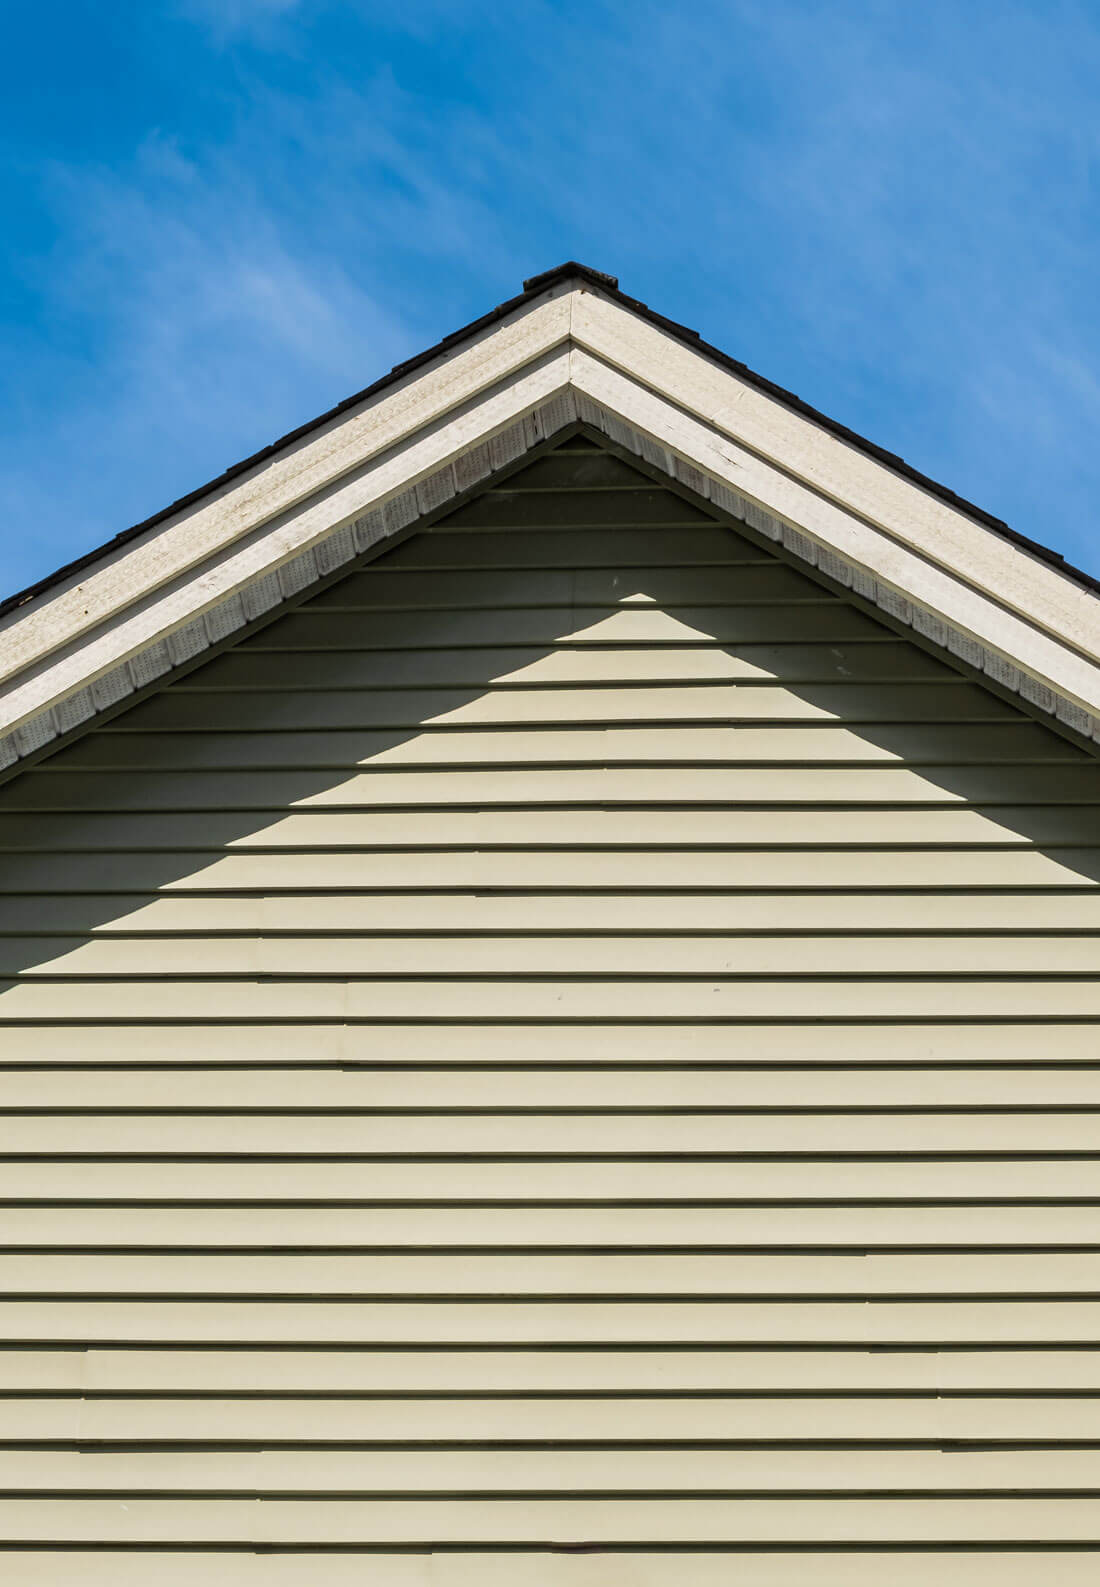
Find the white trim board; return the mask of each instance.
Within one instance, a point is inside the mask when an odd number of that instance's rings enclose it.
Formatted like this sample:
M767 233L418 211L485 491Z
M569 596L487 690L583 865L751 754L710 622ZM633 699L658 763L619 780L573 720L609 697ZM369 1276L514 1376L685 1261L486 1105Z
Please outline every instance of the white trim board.
M602 293L588 282L557 282L493 325L320 428L0 618L0 768L13 766L248 627L490 477L578 419L881 611L1082 736L1100 742L1100 600L1088 588Z

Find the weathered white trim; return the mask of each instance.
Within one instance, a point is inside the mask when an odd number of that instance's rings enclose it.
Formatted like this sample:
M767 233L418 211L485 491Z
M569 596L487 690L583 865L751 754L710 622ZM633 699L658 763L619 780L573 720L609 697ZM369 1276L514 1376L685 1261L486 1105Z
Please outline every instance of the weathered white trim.
M62 651L51 651L37 666L13 677L0 696L4 722L15 726L162 641L203 612L223 609L226 602L248 593L249 613L238 621L222 616L223 634L276 605L276 600L290 597L345 560L338 547L351 545L347 539L323 550L351 521L453 464L487 435L514 424L516 415L535 409L566 387L568 354L563 350L525 368L470 408L410 437L406 447L395 448L268 527L234 543L194 569L190 576L133 599L131 606ZM402 527L426 509L422 508L394 527ZM310 561L316 551L322 562Z
M117 550L3 619L0 632L0 768L13 764L180 667L346 566L385 539L487 479L578 417L822 573L1068 726L1100 741L1100 605L1092 593L1041 561L590 287L563 283L470 341Z
M698 469L656 444L653 438L583 395L578 396L578 415L586 424L602 432L612 443L660 469L711 504L721 512L780 545L786 551L876 607L895 622L903 624L1031 704L1083 736L1100 742L1100 718L1061 694L1056 693L969 636L899 594L892 586L878 583L866 569L823 548L746 497L701 473Z
M299 441L242 478L229 482L168 522L157 525L37 601L0 621L0 679L7 679L131 607L132 603L186 574L259 528L267 528L307 502L319 502L346 475L359 472L394 448L406 456L410 438L420 436L425 453L430 432L457 411L467 410L467 424L448 425L457 447L463 430L481 436L502 419L469 413L470 406L559 348L568 338L571 295L559 289L464 346L402 380L376 398ZM439 461L406 459L409 467L431 469Z
M0 737L0 770L6 769L185 664L379 546L383 542L520 459L535 446L575 422L577 414L573 393L564 388L523 418L397 492L375 501L367 510L267 570L261 570L246 583L208 603L199 615L133 652L89 681L33 711ZM41 675L53 682L54 674Z
M585 291L575 296L570 331L576 345L706 423L720 448L722 437L732 443L730 467L749 470L753 462L773 465L825 501L836 504L1036 625L1100 661L1100 633L1095 596L1046 562L998 535L844 440L691 349L671 335L601 295Z
M908 601L1015 666L1018 657L1035 680L1093 714L1100 714L1100 666L966 582L812 490L785 471L763 461L645 387L577 347L571 355L571 381L580 398L588 398L593 410L613 413L691 466L700 495L708 495L707 480L716 482L799 531L800 540L788 548L815 564L821 552L838 558L841 564L862 569L889 594L883 604L895 617L894 603ZM1092 603L1094 630L1100 606L1086 590L1079 593ZM1019 553L1028 570L1038 563Z

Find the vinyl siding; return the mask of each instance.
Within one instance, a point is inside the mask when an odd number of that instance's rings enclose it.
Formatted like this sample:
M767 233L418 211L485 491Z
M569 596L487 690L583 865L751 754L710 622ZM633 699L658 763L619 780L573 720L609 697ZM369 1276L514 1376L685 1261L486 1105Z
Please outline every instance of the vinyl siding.
M1093 1582L1100 1543L1100 763L686 500L579 437L0 789L0 1545L18 1583L381 1583L385 1587L588 1587L824 1583Z

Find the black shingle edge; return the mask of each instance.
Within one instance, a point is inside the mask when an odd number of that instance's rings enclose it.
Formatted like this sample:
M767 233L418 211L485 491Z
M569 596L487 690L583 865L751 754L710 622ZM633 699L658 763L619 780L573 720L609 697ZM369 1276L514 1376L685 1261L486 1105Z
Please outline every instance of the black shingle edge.
M755 387L1021 548L1084 587L1100 595L1100 579L1066 561L1061 554L1016 531L1004 522L908 464L901 458L826 415L798 397L701 338L700 333L671 320L619 290L618 278L572 260L523 281L523 291L411 358L392 367L386 375L216 476L211 480L24 589L0 601L0 617L21 606L244 473L319 428L527 304L548 288L571 279L588 282L614 301L686 344Z

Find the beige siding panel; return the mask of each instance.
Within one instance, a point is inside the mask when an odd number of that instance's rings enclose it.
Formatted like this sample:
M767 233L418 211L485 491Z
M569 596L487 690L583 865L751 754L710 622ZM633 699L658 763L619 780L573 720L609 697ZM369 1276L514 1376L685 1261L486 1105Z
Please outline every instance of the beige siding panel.
M706 526L710 520L700 508L631 470L632 481L612 480L609 461L599 460L602 478L598 487L586 488L588 481L574 478L567 493L529 486L523 475L482 494L442 519L424 539L441 533L481 531L486 527L503 527L515 534L516 529L542 529L586 525L601 531L608 526L620 525L626 530L651 522ZM739 534L727 531L733 554L749 545ZM560 468L560 459L550 461Z
M61 1110L286 1109L514 1108L529 1109L593 1108L749 1110L864 1109L1100 1109L1100 1066L1003 1068L997 1066L938 1068L881 1065L875 1068L761 1069L737 1066L736 1054L727 1068L693 1068L688 1061L651 1069L611 1066L476 1068L419 1066L347 1069L284 1065L265 1068L95 1069L10 1070L2 1074L0 1109Z
M66 892L77 886L102 892L123 881L128 892L138 885L161 886L172 892L320 890L324 891L474 889L500 890L609 888L648 891L656 887L720 893L736 888L806 889L897 888L1067 887L1078 890L1100 876L1100 847L1032 849L1010 841L994 847L945 849L915 844L903 849L688 850L580 850L546 848L536 851L359 850L288 852L271 845L268 851L157 850L140 853L54 851L45 855L8 852L0 869L9 890L24 894ZM205 834L209 842L210 820L205 818Z
M249 1343L432 1344L664 1344L865 1345L1082 1345L1094 1341L1100 1324L1100 1301L1080 1299L894 1300L885 1299L770 1301L580 1300L476 1301L350 1300L337 1303L273 1298L247 1300L139 1299L95 1300L53 1298L0 1301L0 1341Z
M205 848L216 820L226 827L228 848L362 849L539 846L568 849L588 845L622 848L807 846L946 845L1086 845L1098 836L1093 808L1034 806L851 810L800 806L792 809L498 810L404 812L246 811L219 816L201 813L91 812L80 815L76 834L72 817L64 814L5 814L0 820L0 850L66 849L77 836L83 849Z
M250 649L359 650L430 647L553 644L560 641L573 645L634 644L679 646L692 641L744 644L878 640L888 637L881 624L850 607L827 598L797 599L755 604L742 595L722 604L710 588L699 602L668 607L642 597L614 606L566 599L562 604L501 607L488 604L420 610L374 608L367 624L359 612L317 608L312 602L275 622L249 642Z
M421 1544L495 1541L534 1544L581 1539L591 1542L713 1543L882 1542L890 1541L1029 1542L1039 1535L1047 1539L1097 1543L1096 1504L1070 1499L1008 1497L982 1500L786 1499L781 1505L762 1500L648 1500L642 1506L628 1500L484 1500L474 1504L458 1500L287 1502L226 1499L222 1501L133 1499L123 1506L82 1499L0 1501L0 1539L14 1541L37 1539L166 1542L198 1535L215 1542L259 1542Z
M967 936L737 937L527 936L475 937L401 936L234 936L195 935L144 939L0 937L0 976L130 977L134 974L179 977L263 974L305 976L616 975L628 964L630 975L724 976L783 975L796 963L802 975L978 974L983 976L1096 974L1100 968L1100 938L1093 936Z
M1100 1019L1100 982L1060 980L1053 995L1050 982L1020 978L957 980L795 980L783 977L770 980L503 980L363 981L137 980L127 985L126 1007L130 1017L187 1020L196 1017L239 1020L345 1018L368 1020L414 1020L423 1016L427 996L436 1020L538 1020L641 1019L685 1021L725 1019L756 1020L773 1015L780 1000L785 1018L1042 1018L1055 995L1062 1017ZM16 1021L112 1019L119 1010L119 991L110 983L64 981L11 983L0 983L0 1019Z
M757 1587L802 1587L808 1578L824 1587L876 1587L886 1579L900 1587L926 1587L930 1563L942 1587L1032 1587L1038 1576L1049 1587L1093 1587L1097 1563L1095 1548L1021 1549L1002 1544L986 1551L936 1551L932 1560L924 1548L799 1549L762 1552L746 1549L684 1552L633 1547L627 1553L610 1550L504 1550L493 1553L469 1549L453 1552L326 1551L323 1555L302 1547L283 1553L247 1549L168 1551L70 1549L45 1553L9 1549L4 1559L29 1587L67 1587L76 1579L90 1587L145 1587L152 1578L165 1587L260 1587L315 1587L319 1581L334 1587L360 1587L367 1564L371 1583L381 1587L619 1587L626 1577L632 1587L666 1587L672 1570L684 1587L726 1587L732 1564Z
M370 933L452 933L462 941L481 933L618 933L642 940L663 933L726 933L748 942L758 933L773 934L768 940L782 942L803 933L890 934L953 933L1009 932L1007 948L1025 931L1057 933L1047 940L1057 943L1076 931L1100 932L1100 888L1075 894L1010 893L783 893L526 893L522 894L385 892L224 894L57 894L38 897L32 923L43 955L54 952L51 935L138 939L191 934L222 938L227 934ZM28 928L27 907L23 896L0 896L0 942Z
M605 528L617 526L625 535L648 523L683 525L679 533L713 532L713 525L704 512L678 495L644 480L635 472L631 488L586 489L579 482L565 494L543 490L531 491L508 484L484 493L446 517L422 538L430 540L442 533L482 534L486 528L506 530L514 541L517 529L575 529L581 524L597 531L590 537L599 541ZM750 543L734 532L726 531L731 557L752 552Z
M376 1296L585 1297L795 1297L1022 1296L1100 1297L1100 1253L993 1253L977 1264L969 1253L700 1255L692 1253L568 1254L509 1252L474 1255L466 1253L297 1255L222 1253L212 1255L127 1253L0 1255L0 1287L12 1299L20 1295L191 1295L229 1298L240 1295L369 1298Z
M520 646L440 648L407 650L297 653L293 662L273 650L245 645L219 659L194 678L192 688L271 690L272 668L292 666L296 687L429 688L458 684L482 686L496 682L593 685L599 683L714 681L732 679L796 679L814 683L951 677L944 664L902 640L838 645L792 643L729 648L699 639L689 646Z
M65 1390L91 1394L386 1394L417 1393L493 1395L504 1393L677 1395L683 1393L742 1395L813 1394L983 1394L992 1391L1017 1398L1043 1394L1092 1395L1100 1386L1100 1353L1093 1350L925 1350L877 1352L855 1348L840 1350L699 1349L690 1351L630 1349L598 1350L279 1350L195 1351L175 1348L0 1352L0 1385L6 1390ZM1088 1457L1100 1464L1100 1450Z
M476 1020L448 1022L444 1041L438 1023L425 1022L423 1007L415 1019L390 1024L334 1019L289 1023L263 1016L245 1025L222 1025L194 1013L182 1024L112 1018L80 1026L77 1038L70 1024L50 1019L36 1026L1 1020L5 1062L71 1065L110 1063L153 1065L204 1062L227 1062L312 1064L325 1062L466 1065L489 1063L548 1062L569 1066L594 1062L684 1064L719 1062L888 1065L916 1063L1054 1064L1096 1062L1097 1022L1060 1019L1054 1044L1045 1022L998 1018L995 1023L948 1023L938 1016L909 1025L852 1019L810 1024L789 1021L728 1023L571 1021L565 1042L561 1025L527 1020L487 1025Z
M970 1248L1100 1246L1096 1206L975 1205L830 1207L803 1203L792 1207L487 1207L345 1208L179 1206L175 1207L8 1207L2 1215L3 1248L56 1246L62 1249L109 1247L312 1248L428 1246L433 1248L538 1247L647 1249L653 1247L815 1248L938 1247Z
M727 567L658 566L630 561L592 568L561 569L529 567L508 571L477 568L447 572L423 571L405 560L400 550L364 573L352 574L309 603L314 612L344 611L462 609L474 607L596 607L609 617L620 605L642 602L667 609L694 608L706 604L821 603L822 587L793 568L776 563L734 564Z
M210 769L292 769L353 771L357 768L569 765L634 763L663 766L694 762L740 766L748 762L812 768L822 763L955 766L980 769L988 761L1011 783L1016 763L1090 769L1082 754L1034 723L1008 718L994 723L878 724L872 737L834 720L793 726L783 724L706 726L675 722L657 727L583 725L572 727L453 728L422 725L413 737L381 730L265 730L251 722L239 732L222 734L101 732L82 739L37 770L39 780L63 779L79 770L170 769L192 773ZM6 797L18 799L21 781L12 784Z
M3 1119L3 1144L7 1150L50 1154L177 1153L225 1155L320 1153L398 1156L424 1154L586 1155L708 1153L745 1153L948 1152L965 1154L1099 1152L1097 1113L1032 1112L988 1115L924 1113L879 1114L719 1113L714 1115L636 1114L625 1113L381 1114L311 1116L307 1114L33 1115Z
M287 806L321 810L354 807L369 814L387 807L431 808L440 806L683 805L948 805L1040 802L1044 805L1086 804L1100 798L1100 768L1052 765L1045 768L934 768L925 773L899 765L886 768L757 768L635 767L542 770L502 767L496 770L355 772L319 791L317 773L128 773L117 780L95 773L54 774L21 780L5 799L5 811L166 811L180 808L248 812Z
M651 490L656 482L643 476L628 462L612 457L598 448L582 434L564 441L550 452L532 461L526 461L522 468L485 493L489 506L502 493L515 501L517 493L554 490ZM472 503L439 521L434 527L438 532L461 526L462 521L483 499L477 496Z
M142 1161L6 1161L0 1155L0 1190L7 1197L50 1201L92 1199L265 1202L347 1200L448 1201L632 1200L677 1202L694 1200L920 1200L1009 1201L1056 1198L1100 1200L1100 1155L1061 1161L1048 1150L1039 1159L981 1158L980 1119L972 1154L968 1158L915 1160L892 1158L849 1161L827 1155L811 1160L780 1156L769 1161L532 1161L523 1159L476 1162L370 1161L204 1161L199 1171L193 1163L161 1157Z
M505 688L368 691L351 689L320 692L283 688L264 700L261 720L268 729L371 728L391 727L411 730L423 724L462 727L577 723L624 724L667 721L742 721L825 722L838 720L876 722L995 721L1011 714L1013 708L974 685L958 680L907 684L822 684L800 691L777 684L733 683L658 686ZM254 696L247 691L209 693L180 683L115 720L115 733L178 730L231 730L256 714Z
M577 440L5 785L0 804L0 1560L14 1582L408 1587L719 1587L735 1577L757 1585L1094 1582L1100 1546L1100 775L1094 757L653 481Z
M216 1398L22 1398L5 1401L5 1437L12 1441L75 1440L83 1442L236 1443L478 1443L575 1441L675 1444L682 1441L787 1442L895 1440L913 1442L1050 1442L1100 1439L1100 1401L1077 1398L1027 1398L843 1397L645 1398L523 1397L502 1398Z
M403 576L410 570L472 572L481 576L484 570L532 570L535 574L555 569L653 568L662 570L711 566L720 569L746 566L775 567L771 555L705 519L665 527L669 521L662 514L652 520L642 516L609 529L544 526L538 535L517 535L513 526L470 528L459 536L432 532L419 534L404 544L398 556L384 555L359 579L372 581L392 573ZM645 499L641 492L625 504L627 512L635 513Z
M356 1497L378 1494L468 1494L474 1503L482 1493L635 1493L647 1504L654 1494L784 1495L825 1490L842 1493L955 1492L975 1489L1045 1492L1085 1488L1080 1501L1087 1504L1100 1484L1100 1453L1095 1450L1010 1449L972 1450L909 1449L876 1450L674 1449L495 1450L472 1447L442 1450L280 1449L206 1450L185 1447L132 1453L107 1447L78 1453L67 1450L0 1452L0 1487L8 1494L78 1491L116 1498L129 1494L252 1492L265 1497L324 1491Z
M466 1251L417 1254L258 1255L231 1251L197 1256L190 1252L0 1255L0 1270L10 1294L209 1294L213 1296L292 1294L362 1297L398 1295L635 1296L814 1296L1020 1293L1091 1296L1096 1290L1098 1258L1094 1253L992 1253L979 1265L966 1254L917 1251L883 1255L845 1252L743 1254L542 1252L506 1250L472 1255Z

